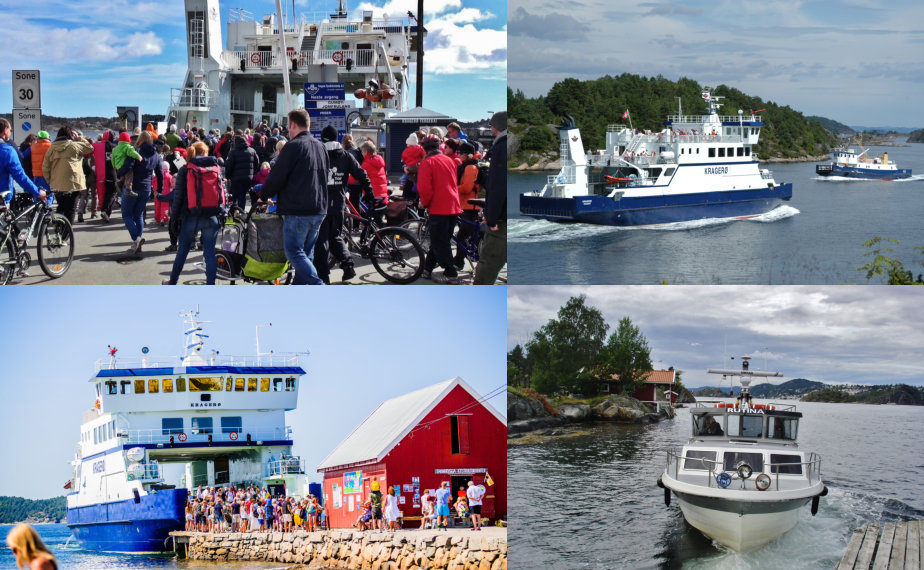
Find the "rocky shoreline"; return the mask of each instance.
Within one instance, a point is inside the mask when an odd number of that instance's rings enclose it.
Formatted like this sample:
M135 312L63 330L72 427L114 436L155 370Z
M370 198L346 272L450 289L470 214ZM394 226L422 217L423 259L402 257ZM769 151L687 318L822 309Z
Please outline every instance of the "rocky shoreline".
M554 413L550 412L542 402L537 399L522 396L513 392L508 392L508 438L539 430L551 430L593 421L610 421L640 424L654 423L674 417L674 410L667 406L661 406L659 411L654 406L629 397L612 395L592 405L584 403L568 403L553 407Z

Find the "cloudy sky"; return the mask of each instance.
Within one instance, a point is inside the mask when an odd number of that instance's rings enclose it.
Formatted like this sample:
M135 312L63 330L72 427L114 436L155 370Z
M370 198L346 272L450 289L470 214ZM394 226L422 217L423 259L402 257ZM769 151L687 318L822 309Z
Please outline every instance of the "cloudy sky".
M165 114L171 88L181 87L187 65L183 0L109 0L103 1L37 0L28 4L18 0L0 0L4 33L0 35L0 111L9 112L12 106L12 69L38 69L42 72L42 113L60 116L114 116L117 105L140 105L144 113ZM424 106L467 120L483 119L506 106L506 0L427 0L424 8L426 25ZM417 12L417 0L359 2L352 0L345 3L352 15L371 8L377 18L383 13L406 16L407 11ZM244 8L259 17L276 11L274 0L240 0L219 3L223 24L230 8ZM329 12L337 8L337 0L297 0L297 12ZM409 100L413 106L416 97L412 90Z
M706 286L534 287L508 286L508 350L517 344L526 344L533 332L553 318L571 296L587 294L587 304L600 309L612 333L621 317L628 316L648 339L654 368L673 367L684 371L683 380L687 386L717 385L718 376L706 374L706 369L723 367L723 356L754 356L751 367L782 372L785 377L774 382L803 378L832 383L924 385L924 336L920 328L924 318L924 287L857 286L806 287Z
M924 127L924 112L919 95L924 84L924 30L919 23L924 19L924 4L918 0L875 1L871 0L699 0L639 2L600 0L577 0L570 2L511 0L509 7L510 85L532 96L543 94L556 82L569 76L584 79L627 73L676 79L684 76L712 86L722 83L739 88L745 93L791 107L806 114L825 116L849 125Z

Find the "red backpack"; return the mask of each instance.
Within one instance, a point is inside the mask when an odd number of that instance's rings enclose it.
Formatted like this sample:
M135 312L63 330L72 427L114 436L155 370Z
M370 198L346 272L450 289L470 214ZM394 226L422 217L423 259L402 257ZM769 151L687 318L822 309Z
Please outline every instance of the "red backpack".
M226 203L226 199L221 176L221 168L217 166L201 167L189 162L186 166L187 170L187 182L186 186L188 207L191 212L200 215L216 215Z

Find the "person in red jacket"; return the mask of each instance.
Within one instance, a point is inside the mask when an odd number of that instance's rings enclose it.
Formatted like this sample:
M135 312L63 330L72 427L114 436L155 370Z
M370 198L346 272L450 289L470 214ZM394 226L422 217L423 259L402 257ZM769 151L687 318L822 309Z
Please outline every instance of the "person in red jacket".
M359 146L364 157L361 166L366 172L372 184L373 195L377 198L381 197L384 198L384 204L388 204L388 182L384 159L376 153L376 146L374 142L366 140Z
M440 152L440 139L432 135L424 138L421 144L427 153L426 158L420 163L418 171L418 188L421 206L429 209L429 228L431 244L426 256L423 277L430 278L439 284L454 281L459 274L454 266L450 243L457 217L461 212L457 183L457 166L454 160ZM443 276L431 275L437 264L444 269Z
M408 201L413 203L419 200L415 187L417 178L417 172L419 164L427 154L419 144L417 133L411 133L406 141L407 146L400 157L404 165L405 177L402 186L402 194Z

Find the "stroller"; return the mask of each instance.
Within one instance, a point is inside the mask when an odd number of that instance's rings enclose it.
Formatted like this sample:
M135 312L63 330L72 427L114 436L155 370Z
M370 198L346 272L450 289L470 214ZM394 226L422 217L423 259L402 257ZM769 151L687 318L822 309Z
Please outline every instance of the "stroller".
M282 217L276 214L263 212L261 207L254 207L242 218L243 210L234 206L223 222L216 241L217 278L232 282L242 280L249 283L266 282L274 284L290 284L295 274L285 256L283 245Z

